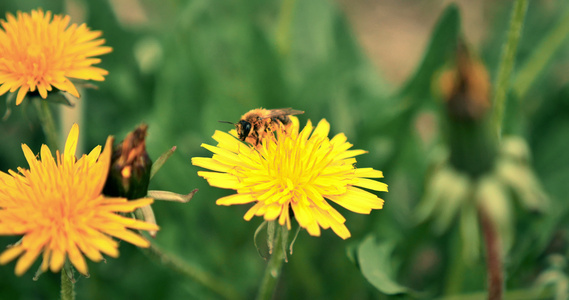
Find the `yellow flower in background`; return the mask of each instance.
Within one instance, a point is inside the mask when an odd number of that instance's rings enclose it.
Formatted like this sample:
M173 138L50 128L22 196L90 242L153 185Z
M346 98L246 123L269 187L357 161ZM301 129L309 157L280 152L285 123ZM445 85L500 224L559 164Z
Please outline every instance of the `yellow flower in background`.
M254 215L263 217L269 221L278 219L279 224L291 228L290 208L300 226L306 229L310 235L320 236L320 228L326 229L330 228L343 239L350 237L350 232L344 224L346 220L328 201L332 201L356 213L369 214L372 209L382 209L384 201L363 188L379 191L387 191L387 185L368 178L383 178L382 172L371 168L355 168L356 156L367 152L362 150L347 150L352 147L344 134L340 133L330 140L328 136L330 124L324 119L314 128L310 120L300 133L298 119L291 116L292 126L287 134L281 127L276 133L275 138L265 139L258 150L238 140L234 130L229 133L216 131L212 138L218 142L217 146L202 144L203 147L214 153L212 158L192 158L192 164L214 171L199 171L198 175L206 179L211 186L228 189L234 189L238 193L218 199L216 203L220 205L255 203L244 216L244 220L250 220Z
M18 12L16 17L8 12L5 20L0 20L1 25L0 32L0 95L18 90L16 101L17 106L21 103L28 92L38 92L41 97L45 99L53 87L79 97L79 93L70 78L89 80L103 81L107 71L93 66L101 61L97 56L111 52L113 48L104 46L105 39L97 39L102 35L102 31L92 31L85 25L69 24L70 16L53 15L49 10L45 13L41 10L31 10L31 14Z
M118 243L112 237L121 239L140 247L149 247L149 242L129 229L156 230L158 226L119 215L118 213L127 213L154 202L150 197L131 201L124 198L110 198L101 194L109 169L112 146L112 137L108 137L104 150L99 146L79 159L75 158L79 129L76 123L72 128L66 141L64 153L56 152L55 159L47 146L42 146L39 161L26 144L21 145L30 169L18 168L19 174L11 170L7 173L0 172L0 235L23 235L22 240L0 254L0 264L5 264L20 256L15 268L15 273L20 276L25 272L43 251L42 271L50 268L54 273L61 269L67 257L79 272L83 274L88 273L84 255L95 262L103 259L102 254L114 257L118 256Z

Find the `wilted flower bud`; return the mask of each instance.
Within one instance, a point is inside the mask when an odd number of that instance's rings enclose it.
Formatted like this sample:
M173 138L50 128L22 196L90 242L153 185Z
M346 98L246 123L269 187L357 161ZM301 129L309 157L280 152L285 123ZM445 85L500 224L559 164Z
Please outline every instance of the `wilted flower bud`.
M440 86L443 98L446 103L447 112L449 117L458 121L479 120L483 118L489 110L490 106L490 82L488 73L485 67L471 55L467 47L461 42L457 49L455 66L456 67L443 73L440 79Z
M128 199L138 199L147 195L152 162L146 151L145 144L145 139L148 126L143 124L127 135L127 136L118 146L114 147L112 156L110 169L103 193L110 196L117 196L124 197Z
M497 150L497 143L494 135L490 129L489 114L491 110L490 94L491 86L488 74L483 64L471 54L464 42L460 42L457 49L453 67L443 73L439 79L439 86L445 106L446 131L447 131L450 153L450 163L458 170L476 178L492 169Z

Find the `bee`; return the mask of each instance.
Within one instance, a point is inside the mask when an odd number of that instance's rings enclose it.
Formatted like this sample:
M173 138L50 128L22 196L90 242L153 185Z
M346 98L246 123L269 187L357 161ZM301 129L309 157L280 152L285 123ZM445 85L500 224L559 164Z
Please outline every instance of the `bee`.
M269 109L257 108L259 109L254 109L244 114L238 122L234 124L236 128L239 139L248 143L256 147L260 144L262 140L270 134L278 129L278 126L283 125L287 131L291 124L290 115L296 115L303 114L305 111L294 110L290 108L276 109ZM224 122L232 124L231 122Z

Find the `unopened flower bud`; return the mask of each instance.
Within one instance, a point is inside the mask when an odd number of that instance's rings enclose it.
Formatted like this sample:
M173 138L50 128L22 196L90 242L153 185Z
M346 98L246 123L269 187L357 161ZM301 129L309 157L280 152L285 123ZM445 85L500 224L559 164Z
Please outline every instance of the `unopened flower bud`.
M114 147L112 156L110 169L103 193L110 196L124 197L128 199L138 199L147 195L152 162L146 151L145 144L146 133L148 126L143 124L127 135L127 136L118 146Z
M454 65L451 69L443 73L439 79L441 93L446 109L446 124L450 153L450 163L458 170L466 173L473 177L477 177L492 170L497 150L497 144L494 135L490 129L489 114L491 108L490 97L491 86L488 74L483 64L471 54L464 42L460 42L456 53Z

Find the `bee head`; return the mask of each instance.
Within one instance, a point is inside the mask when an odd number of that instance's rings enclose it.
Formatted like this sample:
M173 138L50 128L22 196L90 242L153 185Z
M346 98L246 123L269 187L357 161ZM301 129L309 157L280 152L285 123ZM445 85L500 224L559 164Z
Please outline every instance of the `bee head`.
M235 124L239 139L244 141L247 137L249 134L251 130L251 123L248 122L244 120L242 120Z

